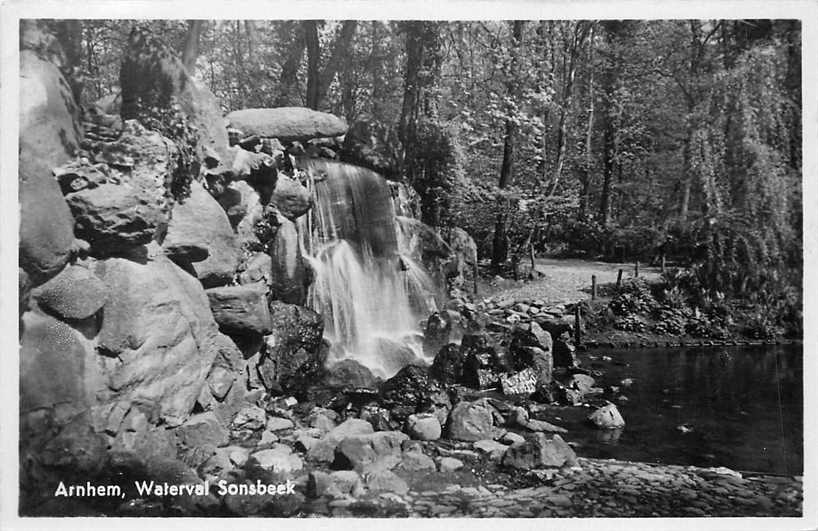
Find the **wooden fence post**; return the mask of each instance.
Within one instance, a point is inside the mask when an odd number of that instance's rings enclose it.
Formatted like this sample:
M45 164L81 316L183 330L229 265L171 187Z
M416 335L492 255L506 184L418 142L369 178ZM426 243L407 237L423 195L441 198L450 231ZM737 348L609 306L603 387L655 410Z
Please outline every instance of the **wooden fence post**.
M591 280L592 284L591 297L594 301L597 297L597 282L596 275L592 275Z
M634 276L637 277L639 276L639 262L640 261L636 260L635 265L634 274L635 272Z
M574 311L575 315L574 332L575 346L579 346L581 343L581 327L580 310L579 303L576 303Z
M618 271L617 279L616 283L616 287L617 289L621 288L622 279L623 273L623 269L620 268Z
M661 272L663 275L666 271L666 258L664 254L662 254L661 257Z

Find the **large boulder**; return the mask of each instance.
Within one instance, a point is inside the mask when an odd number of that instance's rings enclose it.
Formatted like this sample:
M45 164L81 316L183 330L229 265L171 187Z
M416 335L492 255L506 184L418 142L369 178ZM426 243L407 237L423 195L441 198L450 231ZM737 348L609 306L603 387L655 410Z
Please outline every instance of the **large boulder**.
M625 427L625 421L615 404L609 403L599 408L598 408L588 416L588 421L600 429L619 429Z
M114 142L105 143L103 148L93 156L95 162L106 164L102 168L87 161L73 163L70 169L60 172L66 175L81 175L85 182L82 187L73 187L67 191L66 199L76 222L76 235L90 243L92 255L105 256L123 253L151 241L157 232L165 229L169 219L166 182L170 181L175 170L176 160L176 148L173 142L157 133L146 130L138 121L132 120L126 122L121 136Z
M267 290L264 283L251 284L235 286L223 286L206 290L211 310L216 321L224 332L239 334L245 333L266 335L272 331L272 327L267 298Z
M294 222L280 214L276 217L278 225L270 250L271 262L271 298L290 304L305 305L308 287L311 280L308 267L301 252L298 231Z
M380 404L391 411L391 416L398 422L403 422L414 413L443 411L450 409L450 401L445 391L437 382L430 378L426 368L410 365L403 368L391 378L385 381L380 388Z
M84 267L69 265L55 277L34 290L33 295L41 307L66 320L80 320L91 316L101 309L109 297L107 286L88 269Z
M231 281L239 264L239 247L238 242L226 213L214 198L197 182L191 182L191 195L175 205L167 234L162 244L166 254L180 265L190 267L205 287L225 285Z
M494 425L495 410L485 398L473 402L463 401L455 405L450 414L447 427L448 437L452 439L464 441L478 441L484 439L493 439L495 434Z
M374 433L348 436L339 443L335 451L335 465L339 468L350 468L361 470L368 465L375 463L388 461L393 466L399 462L398 458L401 454L401 446L404 440L408 440L408 436L402 432L394 431L380 431Z
M327 368L324 382L328 387L339 389L349 388L353 389L358 388L374 388L377 381L371 370L354 359L344 359Z
M266 387L273 388L277 385L282 387L285 391L301 393L305 392L308 385L316 383L323 369L324 362L322 349L320 348L323 331L323 318L310 309L273 300L270 305L273 333L266 338L267 350L260 362L258 368Z
M430 368L430 375L436 379L447 385L458 383L462 381L463 377L464 356L459 345L451 343L442 347L435 356L432 364Z
M39 58L34 51L23 49L20 54L19 165L20 236L19 250L20 266L27 272L34 284L38 284L56 274L68 260L74 239L74 221L57 183L52 176L52 169L68 161L76 151L81 133L79 128L78 111L69 86L55 65Z
M157 411L157 416L170 426L181 424L188 418L214 361L220 350L218 327L211 314L206 294L198 281L184 272L166 258L160 256L144 264L118 258L111 258L97 263L95 272L111 289L111 298L105 309L98 342L111 400L134 400L153 404Z
M512 332L511 342L508 355L509 364L513 370L518 371L529 369L533 371L536 376L538 386L545 386L551 382L554 363L552 351L552 340L550 334L542 329L535 321L528 324L517 326Z
M397 133L393 127L374 121L361 120L352 124L345 136L343 147L340 153L340 157L342 161L369 168L389 178L396 177L399 169L400 151L400 143Z
M351 436L369 434L373 433L374 429L370 423L364 420L355 418L350 418L332 429L311 447L308 451L307 458L315 461L332 462L335 458L335 450L339 443L346 438Z
M303 141L314 138L333 137L345 134L348 128L346 123L342 119L330 114L317 111L302 107L283 107L279 108L260 108L244 109L231 112L226 117L230 127L238 129L246 135L256 135L260 137L271 137L276 138L283 142L298 141Z
M20 363L20 413L25 414L41 408L53 409L58 406L65 411L77 413L93 404L95 389L101 380L95 377L95 356L93 350L83 338L81 334L68 325L49 316L33 312L26 312L22 317L23 328L21 338Z
M271 198L271 202L284 216L293 221L302 216L312 207L313 202L309 192L300 182L280 172L277 177L275 187Z
M500 358L493 340L484 332L463 335L460 352L463 359L462 383L478 389L487 389L497 387L500 375L506 370Z
M543 467L576 466L576 455L571 447L558 435L554 434L550 440L543 433L537 433L531 438L521 443L513 444L505 453L502 461L503 465L514 468L526 470Z

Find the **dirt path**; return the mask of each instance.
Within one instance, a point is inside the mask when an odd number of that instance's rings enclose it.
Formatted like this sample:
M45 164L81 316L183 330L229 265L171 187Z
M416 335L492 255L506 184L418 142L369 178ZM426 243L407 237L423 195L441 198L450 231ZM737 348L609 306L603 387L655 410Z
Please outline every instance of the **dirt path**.
M538 299L548 303L567 303L590 298L591 276L596 275L598 285L615 283L619 269L624 269L623 280L634 277L634 263L626 264L569 259L540 258L536 260L536 269L545 275L540 279L523 283L510 281L502 282L487 294L496 300L513 299L511 300ZM649 280L657 280L660 274L659 268L640 265L640 277Z

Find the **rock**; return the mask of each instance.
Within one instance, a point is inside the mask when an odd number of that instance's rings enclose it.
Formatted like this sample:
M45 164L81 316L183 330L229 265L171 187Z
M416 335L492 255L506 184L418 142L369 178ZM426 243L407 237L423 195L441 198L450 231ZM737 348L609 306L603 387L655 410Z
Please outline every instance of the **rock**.
M521 407L514 407L510 414L510 422L516 425L529 430L537 432L567 433L567 430L544 421L536 419L530 419L527 411Z
M533 322L529 324L515 327L513 331L509 351L509 358L511 367L519 372L527 368L532 369L536 375L537 386L544 386L550 383L552 379L553 364L552 351L552 341L549 333L545 332L537 323Z
M458 344L450 343L442 347L435 356L434 360L430 368L430 375L444 384L449 385L463 381L463 367L465 359Z
M31 278L33 284L38 285L59 272L69 259L74 239L74 220L57 182L52 178L52 169L66 162L77 151L80 135L78 109L68 84L56 66L40 58L31 49L20 49L20 78L18 196L20 207L19 248L19 265Z
M488 439L484 439L474 443L474 448L479 451L489 456L492 461L500 461L507 448L507 446L501 443Z
M465 401L457 403L449 416L447 428L448 438L464 441L476 441L484 439L492 439L494 434L494 421L493 408L486 399L482 399L472 402Z
M211 310L216 321L225 333L243 334L244 333L259 334L263 335L272 332L272 323L266 294L268 288L262 283L244 285L216 287L206 290Z
M104 148L94 155L94 161L107 164L108 172L107 181L94 187L89 187L67 194L66 199L76 222L75 228L77 236L90 243L90 253L95 256L107 256L126 253L151 241L157 233L165 230L169 220L165 183L170 181L176 168L177 149L172 141L155 132L149 131L135 120L127 120L122 134L116 141L104 144Z
M404 422L411 414L437 410L447 410L451 405L445 392L435 381L430 379L426 368L410 365L405 367L392 377L383 383L380 388L380 404L390 410L393 419L399 422Z
M300 457L292 453L288 446L280 444L271 449L261 450L252 454L251 457L257 461L262 468L278 473L289 475L303 468L303 462Z
M218 400L222 400L229 392L236 378L235 374L226 368L217 366L212 369L211 370L207 377L207 384L212 396Z
M375 121L362 120L353 123L345 135L340 157L342 161L371 169L389 178L396 176L398 171L400 156L400 144L395 127Z
M20 359L20 415L43 408L54 408L59 405L64 411L77 413L89 407L92 403L95 387L103 388L101 376L97 378L97 385L94 385L93 370L96 361L92 348L87 347L80 334L68 325L49 316L27 311L21 318L22 323Z
M106 462L106 441L104 437L93 430L86 416L80 415L75 417L54 436L50 436L38 453L39 464L48 468L55 468L65 470L69 470L74 473L91 477L99 473Z
M328 368L324 381L329 387L340 389L351 388L364 388L371 389L376 387L376 378L368 368L355 360L351 359L344 359L334 364Z
M414 414L409 416L406 423L406 431L413 439L422 440L436 440L440 438L442 431L441 425L437 417L431 414Z
M356 497L361 496L364 492L364 488L363 483L359 475L353 471L343 470L330 473L315 471L311 472L308 478L307 485L307 492L308 496L315 498L326 496L338 499L349 496Z
M276 138L282 142L301 141L323 137L335 137L345 134L348 128L343 120L333 115L301 107L282 107L280 108L266 108L244 109L231 112L226 116L229 126L240 130L246 135L257 135L261 137L271 137Z
M237 413L232 420L231 427L235 430L247 430L256 431L264 428L266 421L266 414L264 410L257 406L247 406Z
M356 435L373 433L373 428L371 424L365 420L352 418L345 421L333 429L310 448L307 455L308 459L317 461L332 462L335 458L335 450L338 444L346 437Z
M291 429L294 427L293 421L285 418L271 417L267 422L266 429L273 432Z
M278 227L271 248L271 295L273 299L282 301L286 303L304 305L306 301L308 287L311 282L311 274L301 252L298 231L294 223L289 219L279 214L277 218Z
M406 434L396 431L384 431L367 434L346 436L335 448L335 467L340 468L352 468L358 470L390 457L399 457L401 453L401 443L409 438Z
M273 333L266 338L267 350L259 366L259 370L265 385L269 388L276 384L281 385L286 392L301 393L305 392L309 384L316 382L323 369L324 362L322 353L319 348L323 331L323 320L320 315L309 309L276 301L270 303L270 310Z
M243 467L249 458L250 453L248 449L238 446L233 446L223 449L228 452L229 459L235 466L239 467Z
M499 374L505 372L492 342L488 335L484 333L477 334L467 334L463 336L460 352L464 359L463 374L463 383L478 389L486 389L494 387L499 383Z
M83 267L69 265L56 276L35 290L34 296L40 306L52 312L63 319L72 320L86 319L99 311L108 299L108 287L90 271Z
M187 448L197 448L207 446L214 448L228 444L229 433L221 424L218 418L211 412L206 412L191 416L188 420L176 428L173 432L179 444Z
M555 340L553 347L553 351L554 367L566 367L570 368L578 365L578 361L575 354L576 349L575 349L574 345L563 340Z
M271 198L271 202L279 211L283 215L290 220L293 221L302 216L312 207L312 198L308 190L298 181L280 172L277 178L275 187Z
M595 383L594 378L588 375L577 373L570 376L564 385L571 389L575 389L584 395L590 392Z
M588 417L588 420L598 428L603 429L616 429L625 427L625 422L615 404L609 403L608 404L597 409Z
M524 437L516 433L508 431L500 439L504 444L511 445L518 443L521 443L525 441Z
M368 404L362 408L359 416L370 423L376 431L393 431L399 429L402 424L393 418L389 410L378 406L374 404Z
M240 267L241 271L238 276L238 280L239 284L244 285L262 282L269 287L272 283L272 260L269 254L258 252L252 254L250 258Z
M172 217L162 247L167 255L181 266L189 265L195 275L205 287L214 287L230 283L238 267L239 257L239 245L226 213L213 197L195 180L190 186L191 195L173 206Z
M463 462L458 459L449 457L442 457L438 459L438 463L439 471L444 473L451 472L455 471L463 467Z
M143 265L118 257L95 262L95 274L110 288L110 298L104 309L101 328L97 337L98 351L103 354L100 358L111 399L138 401L156 404L160 416L170 427L183 423L189 415L215 359L223 348L217 326L209 310L207 299L201 284L164 257L159 256Z
M271 431L263 431L261 437L259 441L259 446L267 445L278 442L280 438L276 434Z
M500 386L501 390L504 395L529 395L535 392L537 388L538 377L532 368L527 368L515 374L505 374L500 376Z
M433 471L437 469L434 460L420 451L406 451L402 454L401 461L396 467L411 472L429 470Z
M467 275L472 274L473 270L477 263L477 245L471 236L464 229L457 227L447 227L443 232L443 237L451 251L451 253L446 265L447 277L458 279L462 283Z
M502 461L504 466L527 470L543 467L561 467L565 465L572 466L576 464L576 455L569 445L558 435L554 435L550 440L544 434L538 433L533 438L521 443L514 444L507 449Z
M404 496L409 491L409 487L406 482L390 470L382 468L376 468L364 474L364 481L367 488L371 491L380 491L393 492Z

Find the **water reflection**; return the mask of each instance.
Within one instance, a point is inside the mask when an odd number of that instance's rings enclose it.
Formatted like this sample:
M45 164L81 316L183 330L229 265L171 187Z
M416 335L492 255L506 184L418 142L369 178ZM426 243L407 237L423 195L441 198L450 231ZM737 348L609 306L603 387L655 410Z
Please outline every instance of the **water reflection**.
M593 351L594 361L584 355L583 363L604 370L603 385L618 385L624 378L633 378L634 384L619 391L629 399L616 402L628 424L620 433L598 432L585 424L582 411L571 419L570 435L582 445L581 455L702 466L722 465L736 469L801 475L803 467L803 431L802 346L768 346L721 349L653 349L626 351ZM603 355L612 357L610 362L599 362Z

